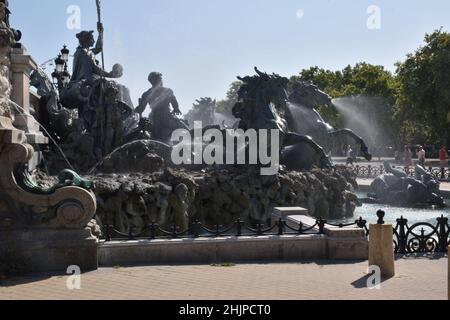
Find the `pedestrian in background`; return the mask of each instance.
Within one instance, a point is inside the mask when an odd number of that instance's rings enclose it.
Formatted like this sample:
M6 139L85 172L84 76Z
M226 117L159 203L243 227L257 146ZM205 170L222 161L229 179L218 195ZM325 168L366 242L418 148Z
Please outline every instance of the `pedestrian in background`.
M407 171L409 174L410 167L414 166L413 165L412 158L413 158L413 154L408 146L405 146L404 153L404 164Z
M346 165L351 165L352 167L354 163L353 152L353 151L350 145L349 144L347 151L346 157L347 157Z
M424 168L425 168L426 154L426 153L423 147L421 146L420 145L417 154L419 162L419 166L420 165Z

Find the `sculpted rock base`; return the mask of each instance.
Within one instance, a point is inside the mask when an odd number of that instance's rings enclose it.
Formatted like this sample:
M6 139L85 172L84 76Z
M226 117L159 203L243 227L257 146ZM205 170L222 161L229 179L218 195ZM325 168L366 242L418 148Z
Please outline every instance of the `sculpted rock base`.
M207 172L193 172L167 169L163 172L151 174L102 174L91 178L95 183L95 192L98 202L97 216L102 224L114 225L118 231L126 233L133 227L135 233L153 222L167 228L172 227L174 219L180 228L197 219L212 228L217 223L225 227L232 224L239 218L249 223L270 223L274 207L293 207L298 206L307 208L312 216L328 219L338 219L352 217L357 203L357 197L351 192L352 187L341 173L332 171L314 170L310 173L288 172L273 176L260 176L257 169L252 172L241 170L226 170Z

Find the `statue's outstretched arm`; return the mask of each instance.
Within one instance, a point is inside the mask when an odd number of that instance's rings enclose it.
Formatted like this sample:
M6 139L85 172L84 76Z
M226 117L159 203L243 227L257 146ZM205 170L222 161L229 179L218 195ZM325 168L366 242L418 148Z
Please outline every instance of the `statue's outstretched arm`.
M172 97L171 104L174 110L174 113L178 115L181 115L181 112L179 108L179 104L175 96L173 95Z
M95 74L101 77L112 78L114 78L114 75L112 73L108 72L107 72L100 67L96 65L94 65L93 68L94 74Z
M139 104L137 108L136 107L135 112L141 115L143 114L147 105L147 101L143 98L142 98L140 99L139 100Z
M95 46L96 47L92 49L92 52L96 55L102 52L103 50L103 42L104 44L103 37L104 31L103 26L100 22L97 27L99 34L99 36Z
M148 104L148 99L147 99L150 93L150 91L146 91L139 100L138 106L136 107L135 112L141 115L143 114Z

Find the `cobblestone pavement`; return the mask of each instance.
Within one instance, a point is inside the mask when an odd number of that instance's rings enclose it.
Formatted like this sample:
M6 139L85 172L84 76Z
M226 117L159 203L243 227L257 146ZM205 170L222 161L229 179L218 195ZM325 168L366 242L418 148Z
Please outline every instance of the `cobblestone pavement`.
M0 299L5 299L85 300L112 299L161 300L314 300L328 299L347 300L352 299L389 300L410 299L429 300L447 300L447 258L410 258L398 260L396 264L397 276L383 282L380 290L370 290L366 288L367 279L365 275L367 262L347 262L343 264L328 262L249 264L222 266L166 266L117 268L103 268L97 271L83 274L81 278L81 290L68 290L66 284L68 276L40 276L16 279L0 282Z

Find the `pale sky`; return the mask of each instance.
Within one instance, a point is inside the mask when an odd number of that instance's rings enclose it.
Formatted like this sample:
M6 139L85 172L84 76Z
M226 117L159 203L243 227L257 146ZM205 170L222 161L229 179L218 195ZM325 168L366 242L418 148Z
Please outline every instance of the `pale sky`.
M287 76L297 74L301 69L316 65L333 70L363 61L383 66L394 71L394 63L421 45L425 34L443 26L445 30L450 31L450 1L446 0L378 0L302 0L102 0L103 18L105 30L105 56L107 68L120 61L126 72L120 82L130 87L134 103L149 86L147 80L148 72L159 71L164 74L165 84L175 91L183 111L187 111L195 100L201 97L223 98L230 84L239 75L244 76L253 73L253 67ZM95 0L10 0L11 24L24 33L23 41L29 52L39 64L55 56L66 43L73 53L78 45L75 36L80 30L67 28L68 6L75 5L81 9L81 30L95 30L97 19ZM381 11L380 29L371 30L366 26L370 15L366 10L372 5L378 6Z

